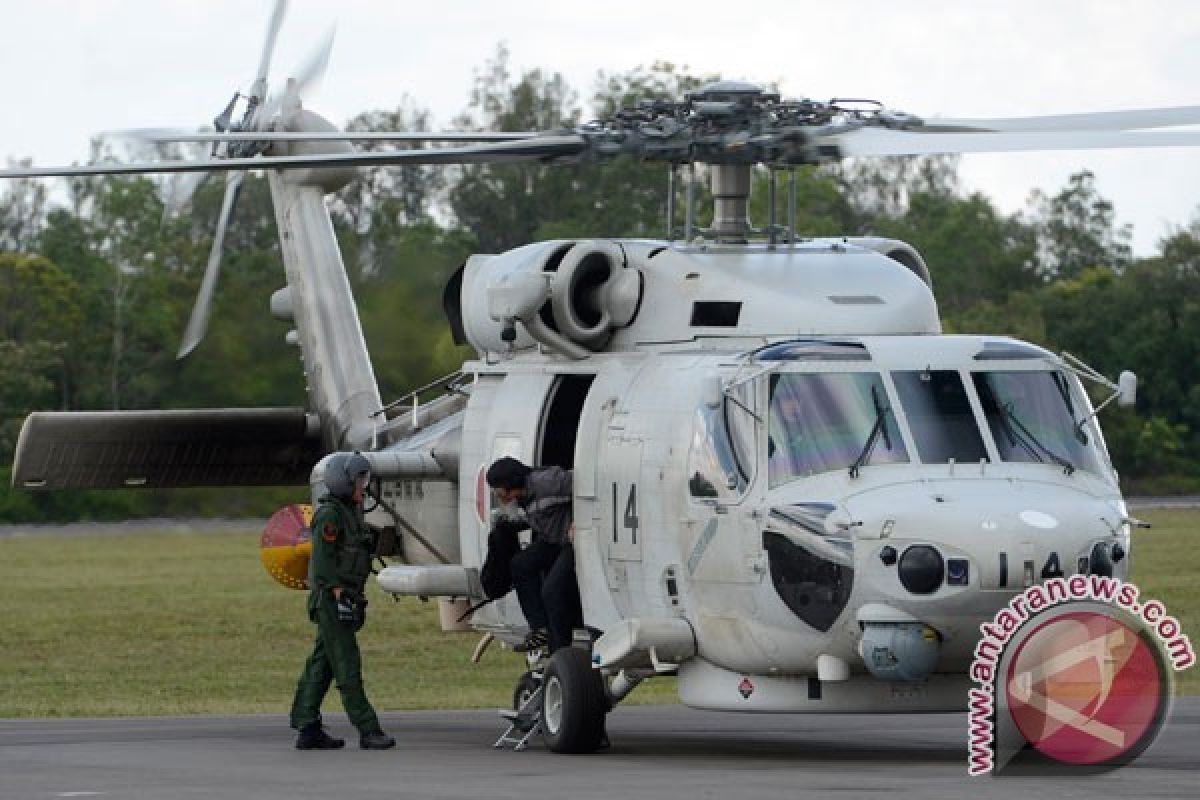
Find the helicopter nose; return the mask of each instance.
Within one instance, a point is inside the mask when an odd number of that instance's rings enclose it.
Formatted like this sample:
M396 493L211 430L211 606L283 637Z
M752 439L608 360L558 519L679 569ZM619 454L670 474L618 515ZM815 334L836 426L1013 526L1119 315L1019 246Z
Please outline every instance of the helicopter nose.
M858 651L869 671L888 680L912 680L936 662L935 670L969 665L981 619L990 618L1017 593L1046 579L1080 573L1122 577L1128 566L1128 533L1118 496L1096 496L1075 486L976 480L971 482L913 483L880 487L849 497L843 503L854 553L854 595L846 610L862 633Z
M1070 486L1029 484L1016 487L1000 481L977 481L942 486L912 485L883 487L849 498L844 505L854 524L856 563L865 577L878 576L882 588L891 587L891 594L915 601L933 601L970 588L985 590L1019 590L1045 579L1076 573L1112 575L1122 569L1128 543L1121 510L1115 501L1091 495Z

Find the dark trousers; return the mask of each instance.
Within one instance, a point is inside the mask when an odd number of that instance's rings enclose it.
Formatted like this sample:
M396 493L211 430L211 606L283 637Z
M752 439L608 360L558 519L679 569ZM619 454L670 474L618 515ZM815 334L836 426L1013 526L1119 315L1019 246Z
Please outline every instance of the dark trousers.
M312 652L306 662L298 683L290 716L290 726L298 730L321 720L320 707L331 683L336 681L344 708L351 722L363 735L380 729L377 716L366 696L361 676L361 659L355 633L352 628L338 621L334 604L330 596L330 602L320 602L316 612L317 633Z
M582 614L574 568L573 546L568 543L549 543L537 540L513 557L511 564L512 580L521 608L531 629L546 628L551 652L570 644L574 627L582 626Z

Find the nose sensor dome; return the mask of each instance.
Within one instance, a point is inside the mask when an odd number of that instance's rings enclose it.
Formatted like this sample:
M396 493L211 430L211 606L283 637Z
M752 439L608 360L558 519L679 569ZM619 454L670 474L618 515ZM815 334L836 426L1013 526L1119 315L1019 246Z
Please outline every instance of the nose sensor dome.
M905 589L914 594L930 594L940 587L944 578L944 563L941 554L933 547L926 545L915 545L906 549L900 558L898 569L898 576Z

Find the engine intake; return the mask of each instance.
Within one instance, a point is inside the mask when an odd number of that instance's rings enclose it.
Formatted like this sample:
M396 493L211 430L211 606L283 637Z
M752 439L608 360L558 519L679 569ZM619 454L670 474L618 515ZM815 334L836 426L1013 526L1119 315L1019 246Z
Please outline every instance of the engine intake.
M602 349L615 329L630 324L636 312L640 293L640 277L636 270L626 270L624 251L614 243L602 241L584 241L574 245L564 256L551 283L551 305L554 323L560 333L594 351Z
M577 360L605 348L615 331L634 322L642 296L642 277L638 269L629 267L624 249L616 242L600 240L546 242L525 247L497 256L475 256L469 261L465 271L461 298L464 329L469 341L483 353L526 349L538 344Z

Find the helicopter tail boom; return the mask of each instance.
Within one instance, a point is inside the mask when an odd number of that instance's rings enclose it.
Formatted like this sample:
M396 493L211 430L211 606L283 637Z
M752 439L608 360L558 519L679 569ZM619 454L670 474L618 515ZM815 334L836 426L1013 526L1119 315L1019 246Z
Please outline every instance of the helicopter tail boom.
M322 442L327 450L352 449L375 449L377 437L375 415L382 405L353 296L324 198L323 186L296 182L293 178L270 172L269 178L280 235L290 298L289 315L296 328L298 344L302 352L311 405L320 418Z

